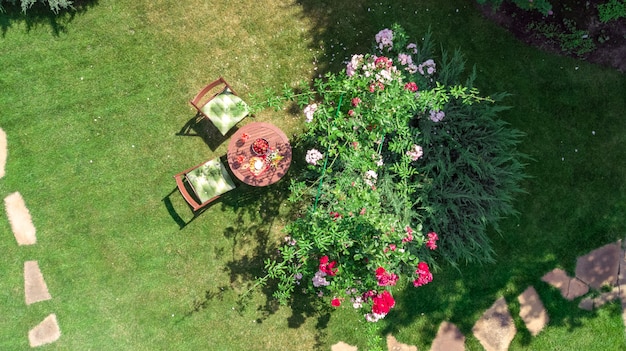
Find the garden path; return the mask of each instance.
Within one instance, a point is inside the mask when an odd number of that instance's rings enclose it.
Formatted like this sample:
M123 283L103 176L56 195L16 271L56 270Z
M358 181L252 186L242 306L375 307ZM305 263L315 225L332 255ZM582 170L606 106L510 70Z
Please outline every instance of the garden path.
M594 298L586 297L581 300L578 307L589 311L598 308L611 301L620 300L622 307L622 319L626 327L626 240L608 244L577 258L575 276L571 278L563 269L556 268L544 275L540 280L559 290L564 299L571 301L587 294L590 290L594 290ZM506 351L517 331L506 301L502 296L487 310L475 324L472 330L473 335L477 338L486 351ZM525 326L532 336L539 334L549 322L549 316L538 294L533 286L529 286L518 298L520 309L519 315ZM465 351L465 337L454 324L446 321L441 324L429 351ZM387 346L389 351L417 351L417 347L400 343L392 336L387 337ZM357 351L357 347L341 342L331 346L331 351ZM607 287L611 289L598 295L599 290Z
M33 224L31 216L23 198L19 192L14 192L4 198L5 210L13 233L18 245L32 245L36 244L36 229ZM26 261L24 264L24 292L26 305L49 300L52 298L49 292L37 261ZM54 342L59 339L61 334L56 315L51 313L40 323L29 331L28 336L29 343L31 347L36 347ZM0 179L5 175L5 165L7 157L7 146L6 135L4 131L0 128Z

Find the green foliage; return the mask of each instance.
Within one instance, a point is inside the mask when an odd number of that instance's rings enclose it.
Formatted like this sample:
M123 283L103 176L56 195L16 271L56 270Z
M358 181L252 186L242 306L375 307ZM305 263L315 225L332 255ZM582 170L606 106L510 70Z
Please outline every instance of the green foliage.
M563 52L567 54L575 54L580 56L593 51L596 47L593 39L589 37L588 32L584 30L577 29L575 23L571 20L564 20L562 27L554 23L537 22L533 22L528 25L527 29L536 33L536 35L550 42L558 44Z
M598 5L597 9L598 9L599 18L601 22L605 23L622 18L626 18L626 0L610 0L607 3Z
M431 228L438 233L448 233L442 236L439 253L451 262L466 261L481 262L490 261L492 252L487 230L490 225L498 228L498 221L502 218L516 213L512 205L514 194L520 191L518 184L523 177L523 166L520 161L525 157L517 151L516 147L522 135L519 131L509 128L505 122L497 118L497 113L505 108L500 106L491 104L469 105L454 103L447 106L445 119L438 124L426 119L419 120L419 126L423 136L425 152L429 155L430 162L422 162L420 171L428 175L429 182L424 183L419 200L426 209L424 217L424 226ZM498 101L506 95L501 94L493 97Z
M536 0L532 1L526 0L511 0L515 5L525 10L536 10L540 12L545 15L551 14L552 4L547 0ZM495 7L499 7L503 2L505 0L477 0L478 4L483 4L487 3L491 4Z
M266 93L265 105L279 108L286 99L304 107L308 128L302 138L309 166L292 185L292 200L308 208L304 215L286 227L287 236L279 260L266 260L267 275L259 280L276 279L279 285L274 295L282 304L290 302L296 286L307 294L332 297L335 304L346 300L366 309L368 320L383 318L370 294L381 296L380 290L391 289L399 277L419 288L433 279L427 265L436 263L434 252L454 263L461 260L485 262L491 260L491 247L486 231L489 226L497 227L499 218L514 213L512 202L514 193L519 191L518 183L523 178L522 155L515 150L521 133L511 129L495 115L504 108L493 104L505 96L483 97L473 85L475 71L461 85L461 77L465 62L459 51L450 56L444 51L439 67L434 61L430 34L425 35L420 46L410 43L403 29L397 25L376 34L375 55L353 55L345 70L337 74L330 73L314 82L312 91L302 86L297 94L286 90L282 99ZM393 278L381 282L380 271L388 272ZM330 261L337 272L326 272L323 267ZM434 251L440 235L441 247Z
M48 6L54 13L58 13L60 11L64 9L71 9L73 2L69 0L19 0L20 5L22 10L24 13L37 3L43 4ZM0 0L0 10L4 9L2 5L8 3L14 5L19 1L17 0Z

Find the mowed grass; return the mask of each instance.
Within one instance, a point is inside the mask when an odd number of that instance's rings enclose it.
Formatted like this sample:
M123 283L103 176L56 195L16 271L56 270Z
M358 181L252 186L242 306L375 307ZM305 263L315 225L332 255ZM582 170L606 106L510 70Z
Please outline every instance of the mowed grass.
M5 255L2 286L3 309L1 349L28 349L27 331L49 313L57 314L63 336L52 349L120 349L135 350L176 349L217 349L223 350L284 348L297 336L309 350L314 343L315 328L289 329L287 325L288 309L281 310L259 329L254 306L244 315L236 311L236 298L258 269L259 261L238 271L248 279L239 278L227 265L253 253L257 233L278 233L281 221L262 214L261 207L277 212L280 201L264 203L261 197L278 198L284 193L280 185L255 192L242 186L231 198L218 203L181 231L162 200L175 189L172 175L204 160L225 154L226 137L205 142L202 138L175 135L195 115L187 101L204 85L222 75L244 96L267 87L280 88L283 83L308 78L311 67L308 48L298 55L275 47L306 47L306 22L299 23L298 8L282 2L240 4L239 10L190 4L177 7L173 2L127 2L103 2L64 24L65 30L55 37L45 24L27 31L20 22L15 22L2 39L2 126L9 138L7 174L0 185L4 196L16 190L23 194L38 230L38 243L35 247L16 248L6 217L2 219ZM54 300L29 307L24 304L21 272L24 260L38 260ZM295 117L269 112L258 115L257 120L277 122L288 134L297 128ZM253 22L246 12L288 25L288 29L276 34L274 26ZM168 197L185 221L192 216L177 192ZM224 13L248 26L247 30L225 18ZM211 292L222 298L204 303Z
M58 34L44 20L27 28L24 22L12 20L0 40L0 127L7 133L9 148L6 176L0 180L0 197L18 191L23 195L37 227L38 245L17 248L6 217L0 217L1 272L0 350L28 349L27 331L50 313L56 312L63 336L47 348L57 350L326 350L340 339L365 349L365 323L348 308L329 313L310 308L305 298L291 308L274 306L264 289L252 294L243 310L238 298L261 272L262 260L272 252L290 215L285 181L260 190L241 185L181 230L171 210L188 222L193 217L176 190L172 175L204 160L225 154L227 139L213 132L210 139L176 135L195 114L187 102L204 84L223 75L244 98L338 69L349 54L369 51L375 32L398 21L416 39L429 29L446 50L460 48L478 72L477 87L486 94L507 90L512 95L504 102L514 107L501 116L527 135L520 147L533 158L527 167L530 178L523 184L527 192L516 201L520 216L503 220L503 235L492 234L498 259L495 265L445 267L430 285L419 289L398 287L394 292L399 304L381 325L381 335L391 332L401 341L427 350L442 320L455 322L468 338L468 350L482 349L470 333L474 322L500 296L507 298L519 332L510 350L624 350L624 328L618 303L593 312L582 311L540 280L540 276L558 266L574 274L575 257L625 236L626 189L624 185L626 78L613 70L538 52L481 18L471 1L434 2L254 1L250 2L100 1L78 16L59 18ZM536 286L551 316L550 326L536 338L524 331L516 298L528 285ZM25 260L38 260L53 299L27 307L24 302L22 269ZM304 127L300 116L269 110L259 113L256 119L276 124L291 136Z

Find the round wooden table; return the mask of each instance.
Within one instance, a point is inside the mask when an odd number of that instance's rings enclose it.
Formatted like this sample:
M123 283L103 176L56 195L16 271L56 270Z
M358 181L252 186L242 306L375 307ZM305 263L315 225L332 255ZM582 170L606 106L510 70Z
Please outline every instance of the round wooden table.
M275 183L283 177L289 169L292 158L292 151L291 146L287 137L279 128L270 124L261 122L254 122L246 125L236 131L229 141L227 152L227 157L228 163L233 173L238 179L247 184L254 186L266 186ZM270 149L268 154L259 156L253 153L252 146L256 139L264 139L268 141Z

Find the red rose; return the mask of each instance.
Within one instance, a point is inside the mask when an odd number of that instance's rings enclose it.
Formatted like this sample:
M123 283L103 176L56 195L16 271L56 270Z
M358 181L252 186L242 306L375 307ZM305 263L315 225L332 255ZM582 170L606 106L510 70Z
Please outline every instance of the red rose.
M377 295L376 291L370 290L362 294L363 300L368 300L368 299L373 297Z
M418 278L413 281L413 286L418 287L427 284L433 280L433 275L429 272L421 271Z
M336 261L332 261L325 267L324 271L327 275L334 276L336 275L338 269L334 267L336 267L337 263Z
M382 267L380 267L376 269L376 275L377 277L382 275L387 271Z
M426 245L429 249L434 250L437 248L436 241L439 239L437 234L435 232L431 232L427 234L428 238Z
M429 268L427 264L427 263L423 262L423 261L418 263L418 270L425 271L425 272L429 272Z
M433 276L429 269L428 265L424 262L420 262L415 273L419 276L415 279L413 283L415 287L418 287L427 284L433 280Z
M329 259L328 256L324 256L320 258L319 270L330 276L335 276L338 270L336 267L337 263L336 261L333 261L329 263Z
M339 307L341 305L341 301L338 298L334 298L333 300L332 298L331 305L335 307Z
M396 285L397 279L398 281L398 277L395 273L387 272L383 267L379 267L376 271L376 277L378 281L378 285L381 286L391 286Z
M335 219L343 217L342 216L341 214L337 212L332 211L328 214Z
M373 300L372 312L376 314L387 314L391 308L395 307L395 301L389 292L385 290L384 292L372 298L372 302Z

